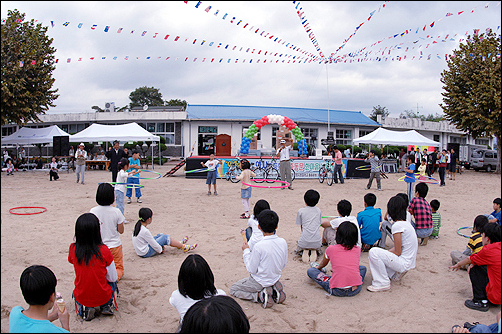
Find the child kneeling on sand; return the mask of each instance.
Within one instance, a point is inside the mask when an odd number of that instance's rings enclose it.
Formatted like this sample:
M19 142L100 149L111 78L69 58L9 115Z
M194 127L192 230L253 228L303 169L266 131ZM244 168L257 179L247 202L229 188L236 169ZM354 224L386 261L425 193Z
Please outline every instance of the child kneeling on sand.
M286 298L282 285L280 281L281 273L287 262L288 255L287 242L282 238L280 238L274 233L278 226L279 217L273 210L264 210L258 215L259 229L263 231L264 238L256 244L251 252L246 241L242 246L244 263L250 276L242 279L232 285L230 289L231 295L241 299L262 303L263 308L271 307L274 303L282 303Z

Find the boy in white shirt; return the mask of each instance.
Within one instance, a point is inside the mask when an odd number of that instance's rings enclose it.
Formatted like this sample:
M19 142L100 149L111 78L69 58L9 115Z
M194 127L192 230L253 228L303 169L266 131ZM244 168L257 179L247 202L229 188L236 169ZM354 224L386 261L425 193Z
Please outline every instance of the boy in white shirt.
M247 270L250 274L249 277L244 278L233 284L230 289L231 295L241 299L262 303L263 308L271 307L274 303L282 303L286 298L282 285L279 281L282 271L287 263L288 251L286 241L275 234L278 225L279 217L275 212L267 209L263 211L258 215L259 229L263 231L264 238L255 244L252 252L245 241L242 246L243 254L243 259Z
M338 202L337 207L338 212L340 216L330 221L324 219L320 226L324 227L322 241L323 245L335 245L336 231L339 225L344 221L348 221L356 225L358 232L358 240L356 245L361 248L362 245L361 240L360 229L357 220L356 216L350 216L351 211L352 207L351 203L347 200L343 199Z

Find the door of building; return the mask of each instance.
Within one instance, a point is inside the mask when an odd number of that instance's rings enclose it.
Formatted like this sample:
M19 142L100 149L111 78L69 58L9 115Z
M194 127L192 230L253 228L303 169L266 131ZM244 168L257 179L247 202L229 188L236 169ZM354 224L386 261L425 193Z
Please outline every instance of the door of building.
M231 136L226 134L221 134L217 136L216 135L215 141L216 151L215 155L220 156L230 156L231 154Z

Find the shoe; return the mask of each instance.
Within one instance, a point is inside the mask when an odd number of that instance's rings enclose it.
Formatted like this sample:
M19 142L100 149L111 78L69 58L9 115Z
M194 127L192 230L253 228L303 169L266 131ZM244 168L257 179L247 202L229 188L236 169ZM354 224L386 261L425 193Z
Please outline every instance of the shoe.
M187 240L188 242L189 237L187 236L185 236L181 241L182 244L186 244Z
M382 191L382 189L380 188L378 188L378 191Z
M244 213L240 215L240 219L247 219L250 217L248 216Z
M307 263L309 263L309 251L307 250L303 250L302 257L302 262Z
M311 252L309 258L309 262L315 262L317 259L317 252L315 250L311 250Z
M109 306L111 305L105 305L105 306L101 308L101 314L106 315L113 315L113 309Z
M477 325L478 323L479 325L479 322L475 322L472 324L468 322L465 322L463 326L465 328L469 330L473 327Z
M137 198L137 203L142 203L142 200L139 198Z
M294 190L294 188L290 186L291 187L287 187L289 188L287 189Z
M273 304L272 293L273 295L273 288L271 287L266 287L259 292L259 300L262 304L263 309L264 308L268 308L272 306Z
M367 287L367 290L373 292L378 292L383 291L390 290L390 285L386 286L379 287L371 285Z
M83 185L86 183L82 182L80 183Z
M282 303L285 301L286 297L286 295L283 290L283 286L281 282L277 281L272 287L273 291L272 292L272 298L275 303Z
M198 244L197 243L192 245L183 244L183 249L184 253L188 252L195 249L196 248Z
M209 197L211 194L211 192L209 190L207 194Z
M422 246L426 246L428 242L429 237L424 237L426 238L421 238L421 240L420 245Z
M76 182L78 185L79 181L78 178Z
M369 187L365 187L365 190L369 190L370 188Z
M454 325L453 327L452 325L451 332L452 333L453 333L455 328L460 328L460 326L458 325Z
M83 312L82 319L85 321L89 321L95 318L95 308L91 307L87 307L83 306Z
M465 304L465 306L471 309L480 311L485 312L487 312L489 309L488 302L484 303L480 301L468 300L466 300L464 304Z
M391 278L391 280L395 281L399 281L404 277L407 272L408 271L403 271L405 272L395 272L395 273Z
M131 204L131 199L132 198L128 197L127 202L127 204Z
M219 194L215 191L214 190L214 195L217 196Z
M124 220L124 224L127 224L131 222L127 220Z

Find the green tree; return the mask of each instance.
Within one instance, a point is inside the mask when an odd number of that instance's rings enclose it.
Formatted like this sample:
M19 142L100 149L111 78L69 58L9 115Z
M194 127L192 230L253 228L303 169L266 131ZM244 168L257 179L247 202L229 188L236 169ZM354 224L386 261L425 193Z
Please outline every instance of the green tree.
M186 111L187 106L187 102L184 100L176 99L172 99L168 101L166 99L165 104L167 106L183 106Z
M51 75L55 68L54 59L55 48L51 46L53 39L46 35L47 27L42 27L41 23L35 24L33 19L28 22L24 22L25 14L16 10L8 10L8 16L5 22L1 24L1 93L2 97L1 110L1 125L15 123L21 125L31 121L40 122L38 115L43 114L51 107L55 107L54 101L58 98L57 89L52 89L55 80Z
M447 61L448 69L442 72L440 81L444 84L443 101L440 105L446 115L445 118L462 130L468 133L474 138L494 135L497 140L498 161L496 173L500 173L501 144L501 126L502 122L501 113L501 36L493 33L491 29L485 33L478 35L475 30L474 36L468 36L466 44L461 43L458 50L454 50Z
M387 117L389 114L389 112L386 107L381 107L379 104L378 106L374 106L369 118L375 121L376 123L377 119L377 115L382 115L383 118Z
M145 105L152 106L164 106L164 100L162 99L162 95L158 89L153 87L148 87L144 86L136 89L136 90L130 93L129 98L131 102L130 104L130 108L137 107L141 107Z

